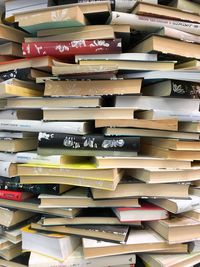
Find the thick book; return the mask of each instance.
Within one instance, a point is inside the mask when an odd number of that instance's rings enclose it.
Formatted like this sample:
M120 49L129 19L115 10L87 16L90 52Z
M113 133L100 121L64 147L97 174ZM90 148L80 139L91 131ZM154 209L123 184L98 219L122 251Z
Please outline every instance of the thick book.
M170 18L164 19L166 18L159 18L155 16L149 16L130 14L125 13L121 12L112 12L112 16L110 20L110 24L114 25L117 24L128 24L132 27L131 28L138 31L151 32L158 30L163 27L168 27L195 34L199 35L200 33L200 28L199 23L193 23L185 21L169 19Z
M7 177L13 177L17 175L17 164L15 164L9 161L5 161L5 157L1 162L0 160L0 176Z
M20 202L30 198L34 195L32 193L26 192L15 191L5 190L0 189L0 198L3 199L18 201Z
M24 39L27 35L25 32L14 28L15 27L12 27L5 25L2 23L0 26L0 39L1 43L7 43L9 41L18 43L22 43Z
M44 95L47 96L60 96L64 97L75 96L96 96L107 95L136 94L140 94L142 80L138 79L133 79L135 80L101 80L75 81L71 80L61 81L54 81L50 80L45 82L45 88ZM70 90L73 86L74 90ZM56 92L55 90L56 87Z
M18 176L12 178L0 177L0 189L3 190L16 191L21 192L25 192L34 194L38 195L39 194L49 194L56 195L61 194L71 189L73 187L69 185L55 184L34 184L32 185L20 184L20 177Z
M68 58L72 57L72 59L75 55L94 54L104 54L121 53L121 40L119 39L108 40L104 39L100 40L79 40L75 41L43 42L37 42L23 43L22 46L23 55L27 57L38 57L45 54L46 55L58 58Z
M63 262L62 263L46 256L40 255L33 252L31 252L29 260L29 267L39 267L37 266L50 267L54 266L61 267L65 267L63 266L70 267L75 266L79 267L83 266L98 267L104 267L109 266L116 267L120 265L120 266L127 267L133 267L136 262L136 257L133 253L125 255L120 255L104 257L97 258L91 259L85 259L84 257L83 248L80 246Z
M183 10L180 10L176 8L168 6L160 5L155 5L150 3L142 2L137 2L132 11L132 13L139 15L149 15L149 13L153 16L163 18L170 18L176 20L183 20L192 22L199 23L200 21L199 15L195 13L191 13ZM170 17L169 15L170 13Z
M150 254L140 254L140 258L148 265L145 266L155 266L159 267L168 266L175 266L179 267L184 266L198 266L200 259L200 253L186 253L184 254L172 254L168 255L162 254L158 255Z
M188 132L200 133L200 122L190 121L192 122L188 121L185 121L187 122L179 122L179 131Z
M0 120L0 130L18 131L33 132L40 132L44 131L51 132L57 132L61 133L61 132L65 133L74 134L85 134L90 132L92 128L91 126L92 125L87 122L55 122L57 121L52 122L48 122L32 120Z
M179 184L173 183L169 184L147 184L139 181L135 179L130 178L130 180L121 180L121 183L119 183L115 191L107 191L99 189L92 189L92 195L94 199L122 199L126 197L136 197L163 198L186 198L190 197L188 195L189 185L185 184Z
M68 150L66 149L75 150L91 150L114 151L139 151L139 147L140 139L139 137L106 137L103 135L83 135L85 136L77 135L69 135L58 133L53 134L49 134L49 139L45 138L45 137L47 133L40 132L39 137L38 136L39 142L38 146L42 148L58 148Z
M167 219L169 216L168 212L162 208L159 207L153 204L146 203L142 203L140 208L113 208L113 210L121 222L125 222L144 221L151 221L158 220Z
M163 81L147 85L142 87L142 94L148 96L165 96L185 98L195 98L199 99L200 98L200 94L198 93L198 89L200 85L200 83L196 83L184 81L174 80L165 80L167 81Z
M82 209L78 215L74 218L73 219L67 218L50 217L46 217L42 218L41 222L43 226L48 226L77 225L120 225L124 223L121 223L112 210L113 209L107 208L100 209L98 208L91 208L89 209L85 208L87 209ZM140 228L141 226L141 222L137 221L132 223L127 223L127 225L131 225L133 227Z
M87 24L87 21L82 11L81 10L78 6L72 7L57 7L57 6L53 8L53 12L52 14L52 9L48 10L48 9L32 11L18 14L15 15L15 21L19 22L19 27L31 33L35 33L39 30L51 28L68 27L83 26ZM63 17L62 13L63 14L64 14L67 13L68 15ZM37 14L37 16L34 15Z
M39 221L38 223L31 223L31 228L37 230L47 232L52 232L56 233L69 235L73 235L81 237L91 238L97 240L101 240L119 243L125 243L128 234L129 228L129 226L121 225L83 225L61 226L42 226Z
M84 256L89 259L99 257L115 255L122 254L145 252L157 252L161 253L162 251L170 253L171 251L179 253L187 252L187 245L183 244L168 244L167 241L151 229L147 229L143 230L131 230L128 237L126 244L118 244L96 240L89 239L83 238L83 244Z
M161 207L167 210L172 213L177 214L185 212L194 210L195 209L199 209L200 207L200 197L189 195L190 199L171 199L173 198L165 199L148 199L149 202Z
M97 200L93 199L89 194L88 189L79 187L81 188L76 188L69 191L59 196L52 195L42 194L37 198L39 198L41 203L39 207L48 208L80 208L102 208L108 207L106 208L113 207L140 207L140 205L137 198L129 197L131 198L117 199L106 199L101 200L97 199Z
M19 58L23 57L22 49L21 48L21 44L18 44L14 42L8 42L10 43L0 44L0 54L2 57L6 57L4 58L6 59L1 61L7 61L6 58L7 56L11 56L11 59L15 59L12 57L21 57Z
M194 241L200 238L200 233L199 235L200 229L200 222L197 221L190 218L179 216L181 217L176 217L169 219L165 219L163 220L146 222L145 224L150 227L167 240L169 244L182 243L188 242L190 241Z
M0 139L0 151L7 152L15 152L26 151L33 150L37 148L37 138L33 138L29 137L31 138L17 139Z
M158 110L169 110L174 112L175 113L178 111L182 111L183 115L184 114L185 106L187 106L191 113L192 112L199 112L199 99L188 99L180 98L182 99L176 98L167 98L148 96L116 96L115 103L115 107L131 107L137 109L149 110L153 109Z
M179 57L192 58L196 59L200 59L199 50L200 50L199 45L200 44L185 42L181 42L183 41L171 38L170 38L163 36L159 36L155 34L151 35L142 41L129 51L130 52L140 52L144 53L151 52L156 52L166 54L164 55L170 54ZM180 51L180 47L181 45L182 49Z
M50 234L46 233L42 233L32 229L33 228L29 225L22 228L22 246L23 250L30 251L34 251L40 254L52 257L61 261L65 259L72 253L74 249L80 245L80 239L81 238L62 235L51 233ZM54 248L56 247L57 249Z
M38 120L42 119L42 111L40 110L28 109L28 108L26 109L19 109L21 110L9 109L0 111L0 121L1 119L14 120ZM31 137L31 136L32 135L28 136ZM8 136L7 138L9 138Z

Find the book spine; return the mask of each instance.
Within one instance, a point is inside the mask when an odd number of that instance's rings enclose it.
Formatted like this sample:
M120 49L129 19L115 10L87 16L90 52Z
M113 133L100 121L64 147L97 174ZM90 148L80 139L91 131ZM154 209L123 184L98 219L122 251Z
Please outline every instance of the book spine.
M72 57L76 55L93 54L114 54L121 53L121 40L119 39L109 40L105 40L101 39L103 40L79 40L71 41L49 42L39 42L23 43L22 45L23 55L27 57L36 57L44 55L46 55L54 57Z
M200 98L200 85L199 83L195 83L183 81L173 80L171 83L171 96L180 97L185 97L189 98L198 99Z
M139 16L134 14L130 14L119 12L112 12L111 24L129 24L134 30L138 30L142 31L151 32L154 30L159 29L162 27L168 27L177 29L183 31L195 34L200 35L200 24L196 23L192 23L183 21L172 20L153 17L143 16Z
M33 132L39 132L43 131L52 132L59 132L73 134L84 134L84 129L85 123L83 122L48 122L29 120L0 120L0 130L18 131Z
M115 136L111 137L106 137L103 135L87 135L83 136L77 135L69 135L63 134L57 133L59 134L43 133L41 132L39 135L39 142L38 146L41 148L52 148L76 150L89 150L112 151L133 151L137 152L139 149L139 143L140 139L137 137L119 137Z
M9 174L9 170L11 163L11 162L0 161L0 176L9 177L10 175Z
M32 193L37 195L40 194L48 194L57 195L60 193L59 190L59 185L55 184L40 185L34 184L35 185L30 184L28 185L24 184L20 184L20 182L19 181L13 182L2 180L2 178L0 178L0 190L5 190L16 191Z
M22 201L22 196L23 192L12 191L8 190L2 190L1 188L0 193L0 199L5 199L7 200L20 201L18 202Z

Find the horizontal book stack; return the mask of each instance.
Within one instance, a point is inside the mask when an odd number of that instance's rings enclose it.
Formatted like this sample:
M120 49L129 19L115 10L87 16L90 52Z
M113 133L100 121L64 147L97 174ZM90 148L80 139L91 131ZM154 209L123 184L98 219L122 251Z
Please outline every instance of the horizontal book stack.
M169 1L131 1L121 0L103 1L99 0L83 1L43 0L30 3L25 1L7 0L1 8L6 10L0 26L0 110L0 266L59 267L85 266L96 267L135 267L139 266L162 267L195 266L200 264L200 82L200 4L196 1L183 0Z

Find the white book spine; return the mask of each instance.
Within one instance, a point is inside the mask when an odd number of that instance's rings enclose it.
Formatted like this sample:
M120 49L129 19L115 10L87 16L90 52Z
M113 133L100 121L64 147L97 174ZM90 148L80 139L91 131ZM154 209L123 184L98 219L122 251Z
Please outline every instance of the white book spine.
M0 163L0 176L9 177L9 170L11 163L12 162L8 162L2 161Z
M43 131L55 133L60 132L58 133L78 134L84 134L84 127L85 123L83 122L45 122L41 121L25 120L0 120L0 130L18 131L35 132L41 132Z
M181 31L176 29L172 29L168 27L165 27L164 30L164 36L173 37L171 38L179 39L183 41L190 42L200 43L200 36L195 35Z
M0 161L5 161L13 163L20 163L39 164L60 164L61 162L61 157L60 155L48 156L41 156L36 153L30 152L9 153L6 153L0 152Z
M0 111L0 120L3 119L8 119L17 120L18 118L17 114L17 110L2 110L4 111Z
M200 197L196 196L190 196L191 199L189 200L185 199L187 200L179 200L175 201L177 205L177 214L189 211L200 208Z
M200 121L200 112L195 112L185 113L185 111L183 112L174 111L166 110L165 111L161 110L153 110L153 115L152 119L173 119L171 118L176 119L180 121Z
M168 27L195 34L200 35L200 24L174 20L158 18L154 17L140 16L134 14L130 14L119 12L112 12L112 15L111 24L129 24L132 28L136 30L147 31L151 32L155 30L159 29L162 27Z

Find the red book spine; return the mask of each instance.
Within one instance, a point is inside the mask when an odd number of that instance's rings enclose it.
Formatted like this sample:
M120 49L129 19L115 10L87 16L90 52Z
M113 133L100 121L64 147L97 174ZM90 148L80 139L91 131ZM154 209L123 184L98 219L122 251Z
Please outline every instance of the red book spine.
M23 192L14 191L4 190L0 190L0 198L3 199L11 200L16 201L20 201L18 202L22 201L22 198Z
M60 58L74 57L75 55L94 54L117 54L122 52L121 47L122 47L120 39L114 39L110 40L79 40L75 41L45 42L37 42L23 43L22 46L23 55L27 57L33 57L50 56Z

